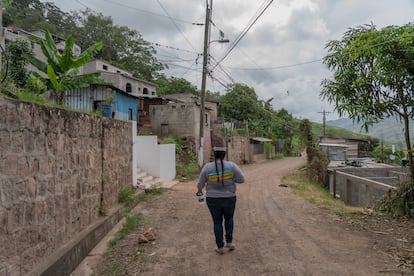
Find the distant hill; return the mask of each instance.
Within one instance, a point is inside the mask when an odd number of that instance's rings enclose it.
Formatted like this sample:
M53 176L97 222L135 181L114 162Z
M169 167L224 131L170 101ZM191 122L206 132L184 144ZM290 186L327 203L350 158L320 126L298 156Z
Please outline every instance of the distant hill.
M346 129L353 132L371 136L387 142L402 146L405 146L404 129L404 124L395 118L389 118L385 119L369 128L368 133L362 128L362 124L358 124L354 123L351 119L345 118L340 119L327 121L326 124L330 126L334 126ZM410 121L410 137L414 140L414 121Z
M375 137L369 136L366 134L358 133L343 127L339 127L330 125L326 125L326 127L324 130L323 124L313 122L311 123L312 127L312 132L315 138L316 137L320 137L325 136L335 138L357 139L370 141L375 142L375 140L379 140Z

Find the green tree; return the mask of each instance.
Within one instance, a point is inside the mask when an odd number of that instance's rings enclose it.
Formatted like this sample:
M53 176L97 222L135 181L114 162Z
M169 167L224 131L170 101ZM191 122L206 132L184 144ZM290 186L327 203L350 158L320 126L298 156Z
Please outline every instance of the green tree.
M95 14L88 10L75 14L75 16L80 25L77 31L72 34L82 49L90 47L97 41L103 41L103 46L102 51L96 57L109 61L114 65L119 67L131 73L136 77L144 80L151 81L158 77L158 71L165 68L155 57L155 51L149 42L145 41L137 30L132 30L125 26L114 25L113 21L111 17L106 17L101 14Z
M80 54L80 57L73 58L72 51L74 44L74 40L70 35L65 42L65 47L62 54L58 50L54 41L50 33L46 31L45 36L45 40L37 39L40 45L43 53L47 59L47 63L45 63L33 56L31 59L31 63L42 72L47 75L47 78L40 75L39 73L33 72L37 80L44 84L48 89L52 89L54 91L58 104L62 105L64 100L64 91L82 87L86 87L93 83L102 82L97 73L80 75L78 69L93 58L94 54L102 48L102 43L96 43Z
M323 88L321 92L322 97L335 104L337 112L341 115L348 114L351 119L364 123L366 129L372 123L389 116L395 116L404 122L404 132L412 179L414 180L414 168L409 130L409 119L414 117L414 99L413 95L414 89L414 24L408 24L401 26L391 26L378 30L372 24L349 29L343 36L341 40L334 40L327 43L328 54L324 59L324 63L334 72L333 79L325 79L322 83Z
M33 56L33 52L27 42L23 40L17 40L11 42L7 44L6 51L6 57L3 57L3 63L8 63L8 74L10 79L14 82L16 86L21 88L26 86L30 81L30 75L25 66L29 63L30 56Z
M168 78L164 75L161 75L161 76L157 78L158 79L154 81L157 86L157 94L160 95L172 94L183 93L190 93L196 95L197 95L197 87L191 84L190 82L183 78L178 78L171 76L173 77Z
M72 33L76 25L73 16L69 13L61 11L57 6L52 3L48 2L43 3L38 0L21 0L17 1L8 1L9 3L4 10L3 19L3 24L6 26L14 26L28 31L37 30L47 30L54 34L63 36L66 33Z
M106 17L101 14L96 14L89 10L68 13L61 11L55 4L48 2L40 2L40 0L20 0L14 2L4 10L3 24L7 26L11 25L28 31L37 30L47 30L51 33L63 37L72 36L82 49L86 49L93 45L98 41L103 41L103 47L96 57L104 59L121 68L131 73L136 77L148 81L152 81L159 76L159 71L164 70L164 65L159 62L155 56L155 50L150 43L144 40L138 31L132 30L125 26L114 25L113 21L111 17Z
M251 120L257 121L260 117L261 109L256 93L254 89L242 84L233 84L227 89L226 94L221 97L220 101L221 105L220 109L221 115L226 118L230 118L235 119L240 121Z

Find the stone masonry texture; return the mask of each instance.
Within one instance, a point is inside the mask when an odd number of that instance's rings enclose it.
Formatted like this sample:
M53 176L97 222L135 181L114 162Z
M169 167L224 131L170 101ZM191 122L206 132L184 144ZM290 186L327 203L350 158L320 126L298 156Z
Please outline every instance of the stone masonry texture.
M76 236L80 232L98 220L100 210L108 210L118 204L118 194L121 189L132 185L132 127L130 123L20 101L8 99L0 96L0 268L0 275L25 275L37 263Z

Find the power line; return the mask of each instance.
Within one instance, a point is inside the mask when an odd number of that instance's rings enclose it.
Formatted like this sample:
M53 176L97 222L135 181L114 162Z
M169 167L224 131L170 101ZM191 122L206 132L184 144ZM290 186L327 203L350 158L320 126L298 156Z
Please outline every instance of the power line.
M115 1L109 0L102 0L111 3L115 5L126 7L126 8L135 10L140 12L149 14L160 17L166 17L171 19L172 17L160 14L150 11L142 9L141 9L131 6L125 4L119 3ZM172 18L176 21L177 21L194 25L194 22L189 21L175 18Z
M256 68L242 67L236 67L226 66L224 67L236 70L274 70L287 68L301 66L322 61L324 59L316 59L318 60L313 60L300 63L290 64L277 66L269 67L260 67Z
M85 4L79 0L74 0L77 2L81 5L90 10L93 10L90 8Z
M194 53L198 54L198 52L189 50L183 49L173 46L164 45L156 42L149 42L150 44L154 46L159 47L170 49L178 51L186 52L190 53Z
M196 59L187 70L182 73L180 77L182 78L183 77L191 70L192 70L193 66L197 64Z
M225 70L224 69L221 65L218 65L218 67L225 76L230 79L230 80L233 84L235 82L233 77ZM211 57L213 60L213 61L217 63L217 62L214 57L211 56Z
M265 7L256 15L256 16L245 28L239 36L230 47L230 48L222 58L218 61L216 65L213 69L221 63L231 52L237 45L241 40L248 32L255 23L262 15L272 3L274 1L272 0L271 0L267 2L269 3L263 4L261 5Z
M160 1L161 0L157 0L158 3L163 10L166 14L177 29L182 35L184 38L193 49L195 51L196 51L195 48L192 44L188 39L184 33L179 27L176 23L174 19L170 16L168 12L164 7Z
M188 67L180 65L173 63L171 63L167 62L166 64L176 67L181 68L188 70L194 71L201 72L201 69L192 69L193 64L192 66L191 64L191 67Z

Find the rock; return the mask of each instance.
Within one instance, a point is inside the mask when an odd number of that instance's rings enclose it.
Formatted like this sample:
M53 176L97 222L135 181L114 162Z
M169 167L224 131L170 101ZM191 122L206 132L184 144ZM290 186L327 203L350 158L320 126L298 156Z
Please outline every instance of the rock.
M156 232L154 228L150 227L144 233L139 235L138 238L138 243L148 243L150 241L154 241L156 238Z
M144 236L148 241L152 241L156 239L156 233L155 229L151 227L152 228L149 228L145 231L143 235L144 235Z
M144 243L148 243L150 241L142 234L140 235L139 235L138 239L138 243L140 244Z

